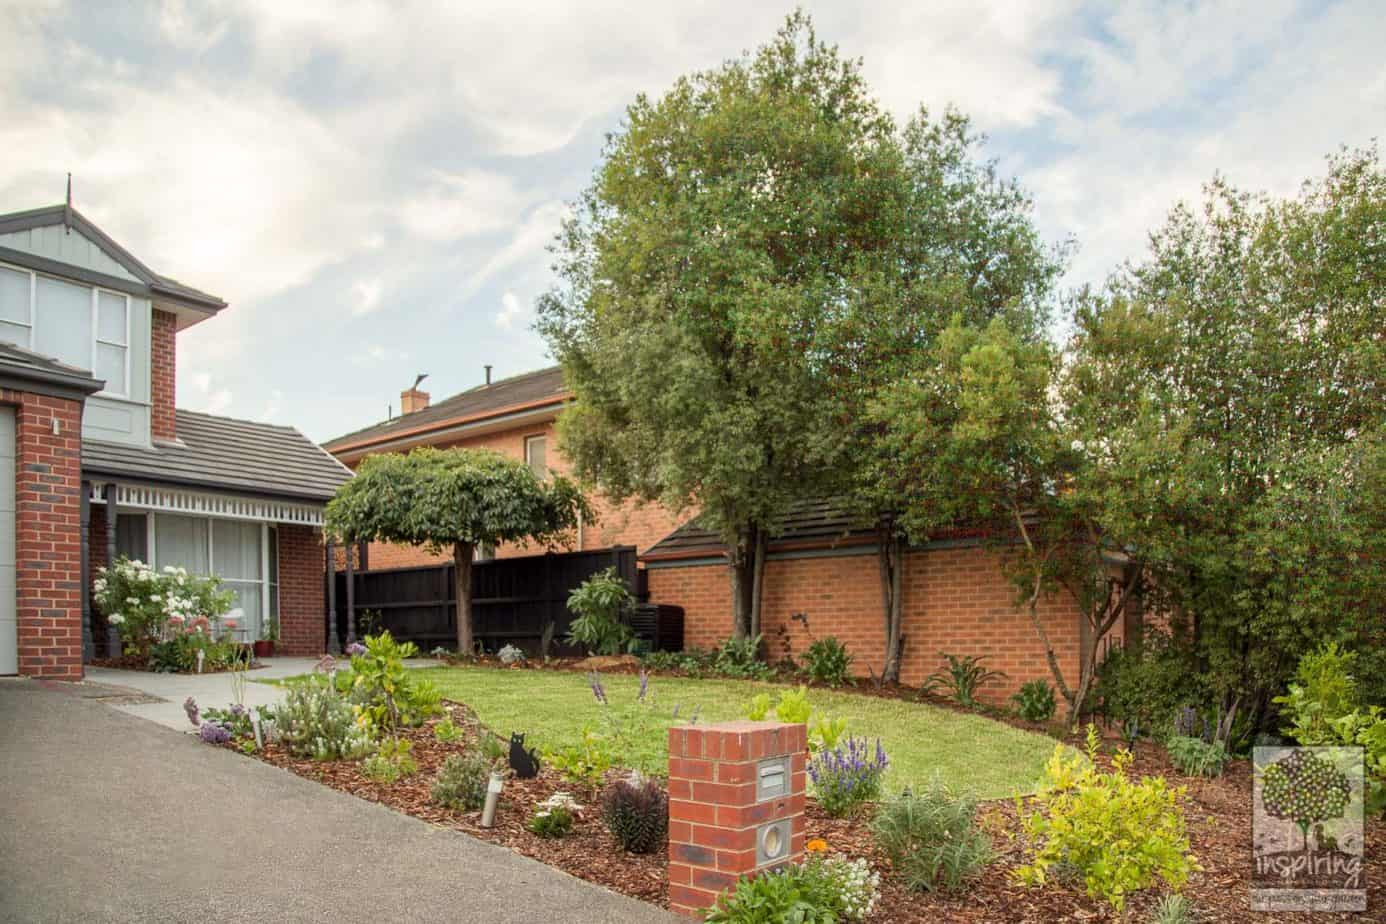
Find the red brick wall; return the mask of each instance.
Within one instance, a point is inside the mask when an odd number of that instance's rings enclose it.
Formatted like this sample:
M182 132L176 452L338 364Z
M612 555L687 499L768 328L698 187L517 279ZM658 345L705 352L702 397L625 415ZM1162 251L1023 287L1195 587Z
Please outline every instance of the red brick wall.
M0 390L0 401L16 406L16 571L19 673L27 675L72 680L82 678L80 574L80 433L82 404L78 401ZM53 434L53 421L59 423L59 435Z
M616 504L597 494L589 498L598 515L598 522L584 527L580 546L574 534L565 550L589 550L621 545L635 545L639 551L645 550L673 531L684 520L655 505ZM558 442L553 420L461 440L438 442L438 448L487 448L519 460L524 459L526 437L542 435L547 437L547 457L550 468L559 473L569 473L570 467L557 449ZM369 564L372 569L432 564L451 560L451 552L432 557L422 549L372 542L368 554ZM546 550L538 545L504 544L496 549L497 558L541 554Z
M983 689L984 698L1000 703L1028 679L1051 678L1043 648L1027 614L1013 605L1015 594L995 553L976 547L920 551L906 554L902 584L903 630L906 640L900 679L915 686L946 663L939 653L986 656L985 666L1006 672L1006 678L994 680ZM884 634L877 560L874 554L772 560L766 565L761 628L773 661L784 654L779 628L786 627L793 654L802 655L813 637L837 636L854 654L853 672L866 677L869 668L879 674L884 660ZM674 604L685 609L685 645L709 647L731 633L730 589L726 566L713 564L688 567L661 567L648 570L651 602ZM1076 680L1080 616L1074 601L1066 593L1045 600L1039 611L1067 679ZM791 618L794 613L808 614L808 630Z
M313 527L281 524L278 529L280 638L276 648L278 654L316 656L325 652L326 614L324 556L321 532Z
M176 394L176 317L171 313L155 310L152 314L151 357L151 438L172 440L176 437L175 420Z

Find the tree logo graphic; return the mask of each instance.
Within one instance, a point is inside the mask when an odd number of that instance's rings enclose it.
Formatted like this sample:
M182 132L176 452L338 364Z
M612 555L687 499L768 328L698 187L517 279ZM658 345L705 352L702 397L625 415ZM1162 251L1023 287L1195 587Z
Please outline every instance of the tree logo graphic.
M1308 911L1360 912L1366 909L1364 800L1365 772L1364 750L1359 747L1335 746L1309 747L1281 746L1256 746L1254 753L1251 910L1275 912Z
M1309 831L1315 824L1342 818L1351 798L1351 786L1348 776L1325 757L1317 756L1307 750L1301 749L1265 767L1262 794L1262 805L1271 816L1292 821L1300 830L1304 839L1304 851L1310 850ZM1323 832L1322 824L1318 824L1317 831Z

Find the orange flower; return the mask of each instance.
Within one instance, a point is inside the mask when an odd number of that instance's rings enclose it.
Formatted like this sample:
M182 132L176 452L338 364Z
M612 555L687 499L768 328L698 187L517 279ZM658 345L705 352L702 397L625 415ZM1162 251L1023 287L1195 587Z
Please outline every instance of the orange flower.
M826 852L829 846L825 839L818 838L807 841L806 846L806 850L812 853Z

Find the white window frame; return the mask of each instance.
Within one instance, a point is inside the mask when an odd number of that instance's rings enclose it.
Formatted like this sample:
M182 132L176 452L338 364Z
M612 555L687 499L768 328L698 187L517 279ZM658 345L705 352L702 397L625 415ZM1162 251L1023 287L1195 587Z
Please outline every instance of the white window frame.
M542 441L545 448L544 471L534 473L541 478L548 476L550 469L547 460L547 433L541 434L532 434L524 438L524 446L525 464L529 467L531 471L534 471L534 464L531 457L531 446L537 441Z
M88 288L91 294L89 352L87 370L95 375L98 344L120 347L124 350L124 370L125 388L124 392L104 389L96 394L100 396L129 399L131 391L131 298L127 293L90 285L53 274L43 273L9 263L0 263L0 267L29 275L28 323L6 322L15 326L26 327L28 331L28 341L18 345L32 352L37 324L36 298L37 278L42 276L72 285ZM125 328L124 343L102 340L99 335L99 304L101 293L124 300L125 314Z
M282 573L277 581L271 582L269 563L269 531L276 528L276 524L260 521L260 543L261 575L258 581L249 579L221 579L240 584L259 584L261 603L260 624L255 627L254 639L250 637L250 626L239 625L235 633L248 641L254 641L262 634L266 620L270 618L272 604L274 616L278 618L279 601L278 596ZM146 519L146 562L153 568L157 559L157 542L156 513L207 521L207 557L213 578L222 576L215 574L216 568L213 521L220 520L230 522L245 523L243 519L216 517L168 511L145 510L143 514ZM121 511L117 516L122 517L137 515ZM276 551L278 551L278 537L276 532ZM276 562L277 573L282 563Z

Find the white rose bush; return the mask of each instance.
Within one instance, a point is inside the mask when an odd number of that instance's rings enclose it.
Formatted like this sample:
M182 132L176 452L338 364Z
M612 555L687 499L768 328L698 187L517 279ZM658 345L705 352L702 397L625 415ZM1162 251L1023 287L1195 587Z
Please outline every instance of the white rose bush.
M93 583L93 601L108 623L119 629L124 653L148 661L152 669L192 670L198 648L217 661L233 657L235 621L226 618L235 596L221 586L219 578L190 575L185 569L168 566L159 571L139 560L121 557L112 565L101 569Z

